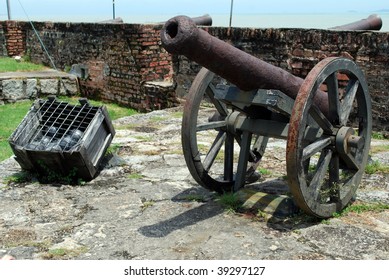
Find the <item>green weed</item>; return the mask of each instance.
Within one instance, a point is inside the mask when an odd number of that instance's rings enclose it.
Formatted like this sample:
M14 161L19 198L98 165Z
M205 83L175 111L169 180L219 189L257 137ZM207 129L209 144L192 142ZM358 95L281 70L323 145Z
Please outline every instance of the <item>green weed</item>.
M369 174L382 173L389 173L389 166L387 165L382 164L378 161L373 161L373 162L366 165L365 169L365 173Z
M384 152L389 152L389 145L380 145L376 146L372 146L370 149L370 153L373 154Z
M132 179L142 179L143 177L143 175L139 173L132 173L128 175L127 178Z
M153 200L143 200L142 203L141 210L142 212L151 207L155 204L155 201Z
M182 199L189 201L201 202L205 202L206 200L204 196L200 195L192 194L190 194L186 196Z
M228 213L235 213L242 207L242 203L239 199L236 193L225 193L223 194L218 196L215 200L217 202L224 208L225 208Z
M88 251L88 248L84 246L76 249L69 249L61 248L49 250L42 255L42 258L48 260L62 260L74 258Z
M388 204L378 203L354 203L356 204L352 204L345 208L341 211L333 214L333 217L338 218L342 216L346 215L349 213L355 213L360 214L366 212L380 212L389 209L389 205Z
M380 140L384 140L385 138L385 136L380 132L372 132L372 139Z
M272 173L271 171L265 168L260 168L259 172L260 172L261 175L266 175L264 176L269 175L273 174Z

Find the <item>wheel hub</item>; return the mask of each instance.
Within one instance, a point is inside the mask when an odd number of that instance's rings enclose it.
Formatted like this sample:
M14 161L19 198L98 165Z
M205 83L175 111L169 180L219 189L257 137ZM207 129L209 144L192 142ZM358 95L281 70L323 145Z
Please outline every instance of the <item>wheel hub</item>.
M237 129L236 129L238 117L242 115L242 113L238 111L233 111L233 112L229 114L226 118L226 125L227 131L233 134L235 134L237 133Z
M337 150L340 154L347 154L349 153L351 148L355 148L360 149L363 145L363 138L356 135L355 136L355 131L353 128L344 126L339 129L336 135L335 141L335 145Z

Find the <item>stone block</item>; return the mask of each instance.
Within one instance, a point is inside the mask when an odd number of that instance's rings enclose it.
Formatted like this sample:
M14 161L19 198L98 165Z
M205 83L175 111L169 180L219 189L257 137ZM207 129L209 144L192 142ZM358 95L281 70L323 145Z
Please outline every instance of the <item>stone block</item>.
M60 81L60 92L59 90L60 95L76 95L79 91L78 86L77 79L63 79L61 80Z
M38 86L37 79L27 79L26 82L26 94L27 98L36 98L38 93Z
M58 79L41 79L40 82L40 88L41 94L46 95L58 95L59 90L58 86L59 82Z
M23 84L23 80L17 79L11 79L9 80L3 80L2 83L3 93L4 99L11 101L11 102L23 99L25 99L25 92Z

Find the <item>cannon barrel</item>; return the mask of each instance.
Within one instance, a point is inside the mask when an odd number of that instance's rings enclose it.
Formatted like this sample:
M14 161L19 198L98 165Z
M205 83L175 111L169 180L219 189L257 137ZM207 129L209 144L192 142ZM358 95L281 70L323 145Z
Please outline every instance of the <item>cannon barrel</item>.
M161 31L161 39L163 47L171 54L182 55L217 74L235 85L242 90L247 91L258 89L278 89L294 99L297 95L304 79L299 78L280 68L266 62L240 50L233 46L217 38L212 36L202 29L197 28L195 22L188 17L184 16L177 16L167 21ZM326 116L328 113L328 99L326 93L318 90L314 102Z
M368 18L364 19L362 19L358 21L343 25L330 28L330 29L335 30L380 30L382 27L382 21L381 17L375 14L371 14Z
M193 17L191 18L195 23L196 25L201 26L212 26L212 18L209 14L205 14L205 15L197 17Z

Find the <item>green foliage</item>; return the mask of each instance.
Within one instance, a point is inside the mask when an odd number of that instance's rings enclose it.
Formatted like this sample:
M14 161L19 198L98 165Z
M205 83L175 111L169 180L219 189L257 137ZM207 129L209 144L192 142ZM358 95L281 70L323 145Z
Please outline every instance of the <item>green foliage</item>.
M333 217L338 218L342 216L346 215L349 213L355 213L360 214L366 212L380 212L389 209L389 205L388 204L378 203L356 203L351 205L350 205L339 212L333 214Z
M42 258L48 260L62 260L74 258L88 251L88 247L82 247L74 249L69 249L61 248L49 250L42 255Z
M384 165L382 164L378 161L374 161L371 163L367 164L365 168L365 172L368 174L383 173L389 173L389 167L388 165Z
M186 196L185 195L184 200L190 201L201 202L205 202L206 200L204 196L202 195L192 194L190 194Z
M216 201L224 208L225 208L228 213L234 213L238 211L242 206L242 203L236 193L228 192L230 193L225 193L216 197L215 201Z
M271 175L272 172L269 170L265 168L262 168L259 170L260 174L267 176L265 175Z
M115 144L111 144L107 149L105 154L107 155L111 154L115 154L119 151L120 147L120 145L116 143Z
M44 183L55 183L71 185L83 185L84 181L77 176L77 169L76 167L72 168L68 174L64 175L57 172L46 166L42 161L38 161L39 169L40 171L36 176L39 182Z
M5 184L8 185L16 184L20 184L33 181L34 176L29 172L25 171L21 171L21 172L16 173L11 176L7 177L4 181Z
M142 179L143 177L143 175L138 173L132 173L128 175L127 178L132 179Z
M380 132L372 132L372 138L375 139L380 140L384 140L385 138L385 136Z
M371 146L370 151L371 154L374 154L384 152L389 152L389 145L379 145L375 146Z
M25 102L19 102L10 104L2 105L0 107L0 161L4 160L10 157L13 153L8 143L8 139L12 133L16 128L28 111L31 106L32 102L30 100Z
M0 72L13 72L32 71L37 71L45 69L46 67L42 65L34 64L29 62L29 57L25 56L22 61L18 62L13 58L7 57L1 57L0 60Z
M145 211L147 209L151 207L155 204L155 201L153 200L145 200L145 198L142 202L141 211Z

